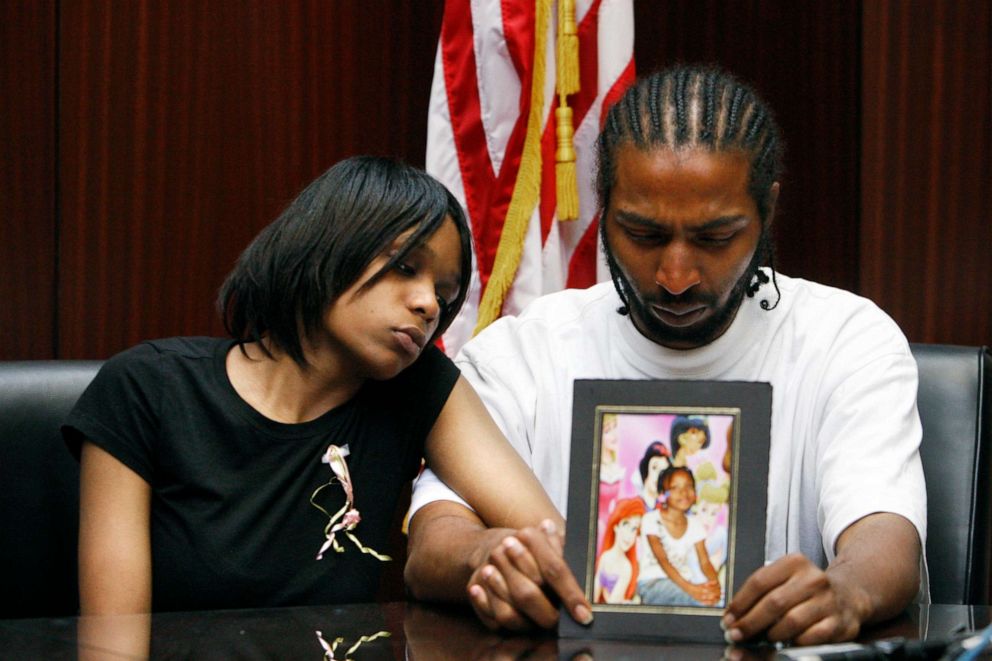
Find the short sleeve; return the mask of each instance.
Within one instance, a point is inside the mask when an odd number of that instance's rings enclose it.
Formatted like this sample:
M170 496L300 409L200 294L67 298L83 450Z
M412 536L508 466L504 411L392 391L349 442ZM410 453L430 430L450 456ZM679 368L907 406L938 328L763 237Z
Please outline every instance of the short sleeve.
M394 387L399 389L395 396L411 403L408 412L409 419L417 433L425 436L429 432L444 406L460 375L458 368L443 352L434 345L429 345L418 360L393 380Z
M918 449L922 433L916 403L918 377L916 365L907 349L905 353L894 353L866 362L833 391L822 422L817 463L819 467L819 503L818 516L827 560L833 561L837 541L844 530L856 521L874 512L890 512L904 517L914 524L924 547L926 540L926 498L925 483Z
M378 402L376 406L385 407L384 413L395 419L403 436L407 439L405 457L403 461L404 475L410 479L415 477L420 467L426 439L450 395L460 375L459 370L447 356L434 345L429 345L415 363L390 380L380 383L373 397Z
M411 520L413 515L425 505L441 500L445 500L457 503L471 510L469 504L441 481L429 468L425 468L414 483L410 507L408 511L408 516Z
M154 478L153 461L154 441L159 428L159 410L163 377L161 373L159 352L150 344L142 344L115 356L106 362L72 409L61 430L68 448L78 461L83 441L88 440L106 451L151 484Z

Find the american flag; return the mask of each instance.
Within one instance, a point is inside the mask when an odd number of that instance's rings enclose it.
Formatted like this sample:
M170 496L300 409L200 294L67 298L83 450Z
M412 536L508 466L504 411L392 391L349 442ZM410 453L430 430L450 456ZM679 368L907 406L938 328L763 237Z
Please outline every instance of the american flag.
M634 80L632 0L447 0L445 8L430 99L426 169L452 190L468 212L474 234L473 284L462 312L443 337L445 350L453 356L474 331L500 314L515 314L537 296L567 287L586 287L609 276L599 254L594 180L595 140L608 108ZM559 220L568 203L556 196L556 112L559 107L571 107L578 202L577 220ZM560 67L570 59L564 49L569 31L578 36L578 91L562 94L566 83L558 84Z

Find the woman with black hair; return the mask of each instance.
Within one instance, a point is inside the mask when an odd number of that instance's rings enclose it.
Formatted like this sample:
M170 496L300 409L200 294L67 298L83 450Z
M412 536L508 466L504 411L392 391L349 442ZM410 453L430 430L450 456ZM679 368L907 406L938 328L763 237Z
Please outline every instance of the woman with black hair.
M307 187L246 249L220 290L219 307L230 338L175 338L145 342L108 360L62 427L67 443L81 460L80 599L83 614L371 601L377 589L380 563L401 490L417 473L422 457L492 526L533 526L547 518L564 525L538 482L502 436L474 392L434 343L458 312L468 289L471 261L469 227L457 200L440 184L421 171L388 159L359 157L336 164Z
M710 435L708 423L706 416L693 415L691 416L677 416L673 421L670 433L671 450L673 455L672 466L684 467L688 465L687 458L710 446Z
M655 440L646 449L643 456L638 465L641 479L641 497L645 505L646 511L652 511L658 504L658 500L661 493L661 486L660 479L661 475L672 463L672 457L668 448L660 441Z

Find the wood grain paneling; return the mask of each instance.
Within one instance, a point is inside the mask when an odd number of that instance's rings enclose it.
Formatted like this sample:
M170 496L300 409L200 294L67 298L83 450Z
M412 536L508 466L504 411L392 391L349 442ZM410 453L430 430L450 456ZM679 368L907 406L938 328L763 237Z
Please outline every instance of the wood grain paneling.
M858 288L859 146L859 39L860 3L848 0L838 2L759 0L728 2L721 0L666 0L665 2L635 2L635 53L638 72L643 73L677 62L715 62L752 84L775 112L786 142L786 166L775 229L778 268L784 273L854 290Z
M0 358L105 357L148 336L221 332L213 308L214 293L238 253L306 182L339 158L359 152L395 153L418 165L423 160L427 98L443 3L379 0L360 2L218 0L208 3L43 0L30 3L3 3L0 16L0 138L4 152L0 190ZM868 2L668 0L635 3L637 69L644 71L678 60L718 62L755 84L777 112L787 143L787 167L776 228L780 270L866 293L891 313L915 341L992 343L992 274L990 244L990 1Z
M104 358L144 338L183 334L221 333L213 306L215 292L241 249L308 181L341 158L358 153L394 154L422 166L428 95L442 7L440 3L404 2L243 1L223 0L207 3L159 1L66 3L61 12L61 182L60 354L64 357Z
M36 2L0 2L0 166L0 360L54 358L56 208L55 72L56 8L54 0L40 0Z
M969 344L992 344L992 134L990 115L992 2L943 0L923 3L878 0L864 4L863 99L863 135L861 274L863 291L893 315L912 341Z

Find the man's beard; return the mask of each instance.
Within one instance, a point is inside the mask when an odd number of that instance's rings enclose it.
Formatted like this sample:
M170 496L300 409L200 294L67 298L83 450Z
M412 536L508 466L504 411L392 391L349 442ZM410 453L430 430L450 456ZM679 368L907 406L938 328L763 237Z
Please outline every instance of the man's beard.
M644 336L661 345L681 349L697 348L710 344L723 334L729 326L741 304L750 284L771 250L770 237L767 229L762 228L756 249L745 271L735 284L724 306L700 323L683 328L668 326L658 319L627 279L612 254L603 234L603 248L613 282L626 306L634 325ZM676 296L662 289L652 299L652 303L667 305L672 304L683 306L704 305L711 308L718 304L718 298L709 293L690 291Z

